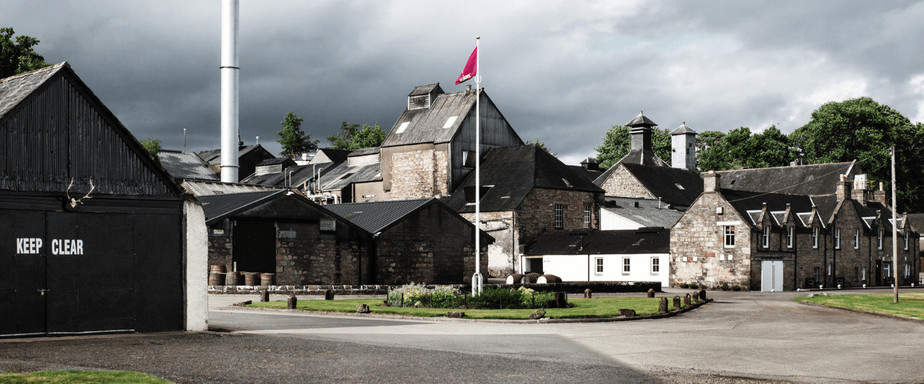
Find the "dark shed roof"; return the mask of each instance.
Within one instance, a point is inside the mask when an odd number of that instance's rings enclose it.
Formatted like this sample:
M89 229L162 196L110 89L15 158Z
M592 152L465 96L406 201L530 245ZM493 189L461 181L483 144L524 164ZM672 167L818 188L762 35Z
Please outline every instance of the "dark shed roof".
M287 190L274 190L272 191L226 194L223 194L198 197L203 206L205 217L207 222L211 222L229 215L240 210L246 209L254 205L278 195L287 193Z
M845 174L849 177L861 173L854 162L847 162L805 165L718 171L720 187L724 189L730 189L759 192L770 192L807 195L821 195L834 193L841 174Z
M212 149L208 150L204 150L197 153L202 159L210 164L215 165L220 164L221 149ZM260 151L265 152L265 156L269 158L276 158L271 153L259 144L254 145L243 145L239 146L239 152L238 156L241 157L253 151Z
M437 199L429 198L430 199L403 200L357 203L333 204L325 206L326 208L367 231L373 234L380 232L395 223L425 206L432 203L439 203Z
M217 180L219 176L207 166L209 165L201 159L197 154L190 152L185 152L170 150L162 150L158 152L158 158L160 163L171 176L177 179Z
M669 252L670 240L670 230L661 228L644 228L636 230L607 230L603 231L591 230L557 231L545 233L527 247L526 254L531 256L544 255L577 255L600 254L631 254L664 253Z
M659 197L665 202L674 206L683 207L689 207L703 191L703 181L699 174L685 169L657 166L642 165L630 163L621 164L646 187L654 196Z
M544 150L532 144L523 146L494 148L486 151L481 162L481 185L486 191L481 197L481 210L486 212L511 210L518 207L527 194L535 188L542 188L603 193L603 190L595 185L582 174L578 173ZM473 189L475 183L474 172L469 172L447 201L450 206L462 212L474 212L474 206L466 204L466 188Z
M668 208L667 204L651 199L630 198L622 197L611 197L607 196L602 208L608 211L638 223L645 227L654 227L671 228L680 218L684 212L674 209Z

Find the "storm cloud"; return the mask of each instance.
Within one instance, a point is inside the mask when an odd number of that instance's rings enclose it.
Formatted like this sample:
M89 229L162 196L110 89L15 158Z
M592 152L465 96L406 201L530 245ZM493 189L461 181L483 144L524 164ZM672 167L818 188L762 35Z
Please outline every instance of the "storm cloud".
M482 71L486 91L524 139L540 139L569 163L593 154L608 127L628 121L641 110L666 129L685 121L696 130L729 130L743 125L762 130L773 123L787 133L809 121L811 112L824 102L867 95L894 107L914 121L924 121L924 56L918 52L924 33L924 3L901 1L752 1L444 2L422 1L240 1L241 127L242 139L252 143L257 135L272 151L279 151L276 132L286 111L304 117L304 128L317 139L337 132L341 121L378 123L388 130L403 110L407 93L417 84L439 82L448 91L462 88L452 84L471 50L474 36L482 36ZM190 131L189 149L197 150L219 146L219 1L33 1L5 0L0 8L0 24L41 39L38 49L50 63L66 60L136 136L159 138L167 148L182 148L184 127Z

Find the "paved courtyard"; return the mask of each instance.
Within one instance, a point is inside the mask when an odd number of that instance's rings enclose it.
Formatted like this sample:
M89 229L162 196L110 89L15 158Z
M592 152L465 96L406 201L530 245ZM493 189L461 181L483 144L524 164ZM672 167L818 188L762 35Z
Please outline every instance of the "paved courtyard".
M224 331L204 334L170 334L103 336L80 338L9 340L0 342L0 371L74 367L141 370L181 382L478 382L751 382L764 381L827 382L924 382L924 324L801 305L789 300L799 293L709 292L717 301L696 310L670 319L609 323L555 324L518 324L463 321L411 321L349 316L315 316L301 313L244 311L227 308L230 303L253 297L210 295L210 326Z

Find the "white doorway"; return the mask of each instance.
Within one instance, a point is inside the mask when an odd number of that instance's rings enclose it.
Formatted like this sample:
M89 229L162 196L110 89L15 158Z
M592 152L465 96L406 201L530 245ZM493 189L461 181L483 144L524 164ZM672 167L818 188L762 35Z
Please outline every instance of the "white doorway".
M783 291L783 261L776 260L766 260L761 262L761 291L775 292L779 292Z

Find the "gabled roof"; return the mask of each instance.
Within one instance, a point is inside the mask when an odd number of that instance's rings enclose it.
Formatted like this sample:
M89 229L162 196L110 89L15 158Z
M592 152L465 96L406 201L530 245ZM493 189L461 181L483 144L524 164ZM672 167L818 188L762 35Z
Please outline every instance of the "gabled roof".
M360 183L378 181L382 180L380 163L371 164L359 166L350 166L348 162L344 162L324 173L321 178L321 191L333 191L340 190L353 183Z
M670 245L670 230L661 228L643 228L636 230L608 230L604 231L594 230L557 231L547 232L540 236L532 243L526 247L526 255L534 256L541 255L633 254L668 253Z
M182 186L187 192L192 194L197 197L226 194L231 194L253 192L278 191L279 188L265 186L252 184L232 183L228 183L215 180L196 180L186 179L182 181Z
M718 171L720 187L724 189L731 189L758 192L769 192L805 195L823 195L835 193L837 184L841 174L846 174L850 177L860 172L854 162L847 162L805 165Z
M207 223L223 218L238 211L246 209L264 201L268 200L278 195L288 193L284 190L267 191L229 194L225 194L197 197L202 204Z
M647 189L655 196L661 198L661 200L676 207L689 207L703 191L703 181L698 173L684 169L660 166L651 166L628 163L624 163L623 165Z
M671 228L680 218L684 213L681 211L669 208L667 203L659 202L656 200L648 199L617 197L611 197L607 196L601 209L621 216L640 224L645 227L654 227Z
M198 152L199 157L211 165L219 165L221 160L221 149L212 149L208 150L205 150ZM240 145L239 150L238 157L242 157L251 152L256 151L261 151L266 153L268 157L275 158L271 153L259 144L254 145Z
M194 153L171 150L162 150L158 152L158 158L160 163L171 176L177 179L218 180L218 175L208 167L207 163Z
M792 195L773 193L763 193L722 189L721 188L720 192L742 217L748 219L748 224L753 226L757 224L765 202L772 221L777 227L783 224L783 215L786 209L786 204L790 204L790 211L795 214L806 213L811 213L813 206L813 201L810 196L802 195ZM815 206L821 216L826 217L826 213L821 211L820 207ZM795 220L798 225L801 220Z
M333 163L338 164L346 160L348 156L351 151L331 148L320 148L310 162L315 163L323 159L326 159Z
M137 184L130 182L138 180L109 180L114 182L96 189L97 194L160 194L181 195L183 191L174 178L156 160L152 158L136 138L82 80L66 61L34 70L0 79L0 121L4 120L26 100L31 96L40 93L44 86L52 83L56 79L64 81L81 95L78 100L69 100L73 108L79 108L84 101L107 122L103 123L113 135L106 135L96 138L96 156L110 155L111 151L124 163L129 158L137 159L139 163L134 166L135 171L146 169L153 173L153 177L163 183L155 185L155 180L144 180ZM85 164L81 172L99 173L105 167L112 166L100 161L98 164ZM74 150L65 152L62 158L70 163L72 153L85 151L91 156L95 153L83 146L77 145ZM73 189L67 187L72 193L87 191L91 188L87 183L78 180ZM55 180L44 180L45 188L54 188L62 185L67 178L59 178ZM72 125L58 125L65 130L72 130ZM130 172L132 177L145 177L137 172Z
M333 204L325 205L326 208L370 233L375 234L384 230L390 226L427 205L435 203L442 204L438 200L431 198L426 199L384 201L376 202Z
M407 109L399 117L383 142L380 147L385 147L426 143L444 143L452 141L461 127L469 112L475 109L476 91L462 91L454 93L440 93L431 102L429 108ZM488 105L496 107L482 88L481 95L481 106L483 114ZM497 110L500 117L508 128L512 130L503 115ZM406 122L407 126L398 134L399 128Z
M68 66L67 62L62 62L57 64L48 66L40 69L0 79L0 118L17 106L21 102L62 69Z
M481 210L486 212L491 211L505 211L517 208L530 191L536 188L541 188L603 193L601 189L550 154L534 144L521 146L493 148L483 154L481 164L481 187L488 190L481 195ZM474 212L474 205L466 205L466 189L474 190L474 172L469 172L446 202L452 207L461 212Z

